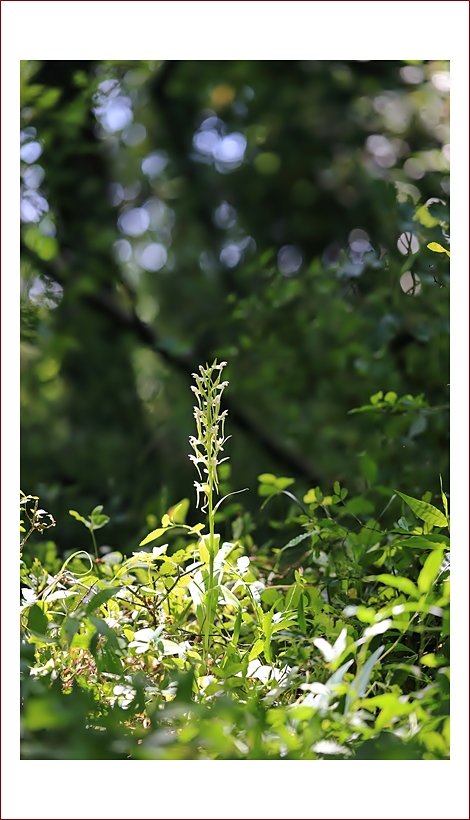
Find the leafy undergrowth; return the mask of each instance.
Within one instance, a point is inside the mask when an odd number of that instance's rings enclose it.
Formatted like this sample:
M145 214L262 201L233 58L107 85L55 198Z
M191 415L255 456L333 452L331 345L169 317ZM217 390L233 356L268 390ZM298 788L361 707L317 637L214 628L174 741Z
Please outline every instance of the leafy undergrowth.
M273 541L257 546L252 521L239 504L228 506L224 515L212 501L220 478L229 474L219 457L225 438L218 438L221 365L202 371L203 414L213 403L213 416L199 417L198 438L191 441L203 474L195 489L204 497L208 525L187 526L188 499L174 505L130 557L98 549L95 533L110 520L98 506L88 518L70 511L90 531L92 547L59 559L53 541L39 541L34 533L54 526L53 516L38 508L38 498L22 495L21 508L29 524L22 542L21 580L22 714L22 758L28 759L447 759L449 755L449 552L447 496L441 491L443 512L430 502L379 486L351 499L337 481L328 496L317 487L297 499L291 479L261 474L258 491L268 511L274 498L289 506L282 520L271 519ZM223 542L214 528L225 526L235 509L232 540Z

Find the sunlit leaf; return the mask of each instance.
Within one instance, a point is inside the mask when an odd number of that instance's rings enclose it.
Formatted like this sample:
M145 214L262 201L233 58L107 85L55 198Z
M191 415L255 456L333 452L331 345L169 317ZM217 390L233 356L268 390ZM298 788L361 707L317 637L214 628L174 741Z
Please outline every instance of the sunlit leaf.
M394 491L408 504L417 517L424 521L431 526L442 527L447 527L447 520L445 516L442 512L432 505L404 494L398 491Z

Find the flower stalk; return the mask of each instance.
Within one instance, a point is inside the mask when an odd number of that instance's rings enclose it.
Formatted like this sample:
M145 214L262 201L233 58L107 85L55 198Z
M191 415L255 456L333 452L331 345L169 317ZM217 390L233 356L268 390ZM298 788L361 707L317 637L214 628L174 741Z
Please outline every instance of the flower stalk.
M197 437L191 436L189 440L194 453L188 456L198 471L199 481L194 482L197 495L197 506L198 508L201 495L204 501L201 510L208 513L209 537L203 540L209 556L205 587L205 603L203 648L206 665L209 657L211 625L214 619L218 596L214 584L214 560L216 555L218 540L215 533L215 514L218 504L214 504L215 496L219 489L218 466L228 458L221 458L225 442L230 438L225 436L224 426L227 411L221 411L221 399L223 391L229 382L221 380L222 372L227 363L214 361L211 366L199 367L200 374L193 374L196 384L191 386L198 404L194 407L194 416L196 423Z

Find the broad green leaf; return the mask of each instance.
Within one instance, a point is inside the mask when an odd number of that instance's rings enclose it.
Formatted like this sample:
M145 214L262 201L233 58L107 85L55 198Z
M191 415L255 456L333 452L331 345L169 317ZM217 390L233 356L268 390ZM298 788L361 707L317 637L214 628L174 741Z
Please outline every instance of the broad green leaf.
M418 577L418 587L420 592L424 594L428 593L439 572L440 567L442 563L443 553L443 549L436 549L429 554Z
M418 518L419 518L431 526L442 527L447 527L447 520L444 514L438 509L432 505L404 494L398 491L395 491L408 505Z
M46 634L48 619L44 612L38 604L34 604L30 609L28 615L28 628L33 631L42 635Z
M443 246L436 242L432 242L427 245L427 248L434 252L439 253L444 253L448 255L450 258L450 252L443 247Z
M391 574L381 574L376 576L377 579L388 586L399 590L414 597L419 597L418 589L410 579L404 577L389 575Z

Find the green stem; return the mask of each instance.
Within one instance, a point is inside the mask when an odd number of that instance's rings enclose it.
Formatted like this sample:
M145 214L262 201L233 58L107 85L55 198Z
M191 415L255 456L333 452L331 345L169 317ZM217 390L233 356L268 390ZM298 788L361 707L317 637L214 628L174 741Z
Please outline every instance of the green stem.
M98 559L99 558L97 544L94 534L94 531L92 527L91 526L90 530L93 543L94 546L96 559Z
M204 639L204 650L206 669L208 664L211 624L213 615L212 608L214 567L215 541L212 490L212 475L210 471L208 479L209 488L208 497L209 536L209 569L208 584L206 592L205 634Z

